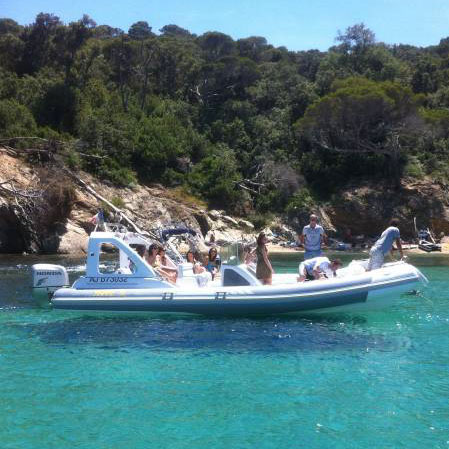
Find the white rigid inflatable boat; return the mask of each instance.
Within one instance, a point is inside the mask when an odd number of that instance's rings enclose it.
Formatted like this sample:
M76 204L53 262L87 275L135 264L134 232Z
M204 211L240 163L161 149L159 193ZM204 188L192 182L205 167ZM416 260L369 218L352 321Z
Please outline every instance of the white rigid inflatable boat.
M135 235L106 232L95 232L90 235L88 249L86 275L81 277L69 288L66 269L57 265L41 264L33 265L33 296L39 300L51 301L52 308L77 311L126 313L161 312L223 315L275 314L297 312L317 313L333 311L352 312L375 310L391 305L400 294L415 290L421 282L428 282L418 269L405 262L390 263L377 270L366 272L361 263L353 261L349 266L338 271L337 277L300 283L296 282L297 274L281 274L273 276L273 286L262 285L251 268L232 259L222 264L219 279L212 281L203 275L194 275L191 263L179 263L177 283L173 284L163 279L128 244ZM119 266L112 272L104 270L100 262L101 249L105 244L116 248L119 258Z

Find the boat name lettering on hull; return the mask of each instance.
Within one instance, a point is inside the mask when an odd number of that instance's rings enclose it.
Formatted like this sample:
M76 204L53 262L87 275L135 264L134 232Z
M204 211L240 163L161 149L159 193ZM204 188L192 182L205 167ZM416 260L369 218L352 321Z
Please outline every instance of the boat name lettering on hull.
M125 277L90 277L89 280L90 283L127 283L128 279Z

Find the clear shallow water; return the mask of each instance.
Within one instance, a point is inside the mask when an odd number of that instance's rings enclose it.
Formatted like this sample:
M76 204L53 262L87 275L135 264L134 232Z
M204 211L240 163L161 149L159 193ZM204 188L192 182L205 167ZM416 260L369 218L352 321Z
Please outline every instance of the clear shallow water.
M291 316L281 317L214 319L197 317L91 318L35 308L30 297L28 266L37 261L27 257L0 257L0 444L1 448L188 448L408 448L449 448L449 257L424 255L411 261L420 266L431 282L421 295L402 297L395 306L381 313L361 315L331 315L319 318ZM295 271L301 256L294 254L274 259L278 271ZM76 278L82 260L63 260L72 267L71 276Z

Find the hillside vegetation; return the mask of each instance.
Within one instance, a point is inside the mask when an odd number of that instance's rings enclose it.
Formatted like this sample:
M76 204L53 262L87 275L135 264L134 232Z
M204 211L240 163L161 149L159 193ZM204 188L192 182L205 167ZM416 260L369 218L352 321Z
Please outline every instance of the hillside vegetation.
M260 36L236 40L216 31L197 36L175 25L164 26L157 34L146 21L134 23L127 32L105 25L97 25L88 15L76 22L64 25L55 15L40 13L31 25L23 26L10 19L0 19L0 144L30 149L45 142L47 146L57 148L71 168L89 171L100 179L124 186L157 182L171 187L176 186L207 201L211 207L219 207L261 222L270 213L284 213L292 217L309 204L328 199L349 184L363 179L399 187L402 177L429 178L445 183L449 177L449 38L442 39L437 46L419 48L408 45L389 45L376 41L374 33L360 23L337 35L336 44L326 52L316 50L293 52L283 47L275 48ZM44 141L23 139L36 136Z

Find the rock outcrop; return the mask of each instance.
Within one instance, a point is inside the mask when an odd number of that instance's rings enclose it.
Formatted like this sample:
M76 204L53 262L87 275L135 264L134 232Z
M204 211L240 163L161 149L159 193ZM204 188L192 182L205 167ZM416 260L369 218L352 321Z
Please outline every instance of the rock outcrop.
M87 239L93 228L90 220L102 205L99 201L58 170L30 165L23 160L0 152L0 253L78 253L86 251ZM406 240L415 236L414 216L419 227L430 227L437 235L449 233L449 186L429 180L403 180L399 190L387 185L363 183L346 189L333 197L333 201L315 205L313 209L302 210L288 228L279 217L266 230L267 234L289 240L308 222L308 213L315 212L329 234L341 237L348 232L352 235L376 236L383 230L390 218L397 217L401 220L401 234ZM191 227L204 236L207 242L212 240L219 244L240 239L251 240L257 235L253 225L250 221L228 216L223 210L206 210L205 206L183 197L182 192L157 185L149 186L138 185L133 188L120 188L99 181L87 173L79 173L80 177L101 195L119 208L143 230L179 224Z
M404 179L399 190L387 185L364 184L351 187L343 191L334 201L323 208L334 228L342 234L347 230L351 231L352 235L363 234L369 236L376 236L383 230L392 217L397 217L400 221L401 234L403 238L410 239L416 236L414 226L414 216L418 227L430 227L438 236L441 232L449 234L449 186L427 180L410 180Z
M28 164L21 159L0 153L0 163L2 167L0 174L0 184L16 192L41 192L41 197L35 199L22 197L0 188L0 253L78 253L86 251L87 239L94 226L91 223L91 219L103 205L95 198L70 180L67 176L50 170L43 171ZM99 181L86 173L80 173L80 177L102 196L112 202L143 230L179 224L190 227L204 236L213 232L218 243L240 238L254 227L248 222L241 226L234 218L226 216L223 211L213 211L208 214L204 207L186 203L177 189L167 189L158 185L149 187L138 185L133 188L119 188ZM56 184L62 190L54 192Z

